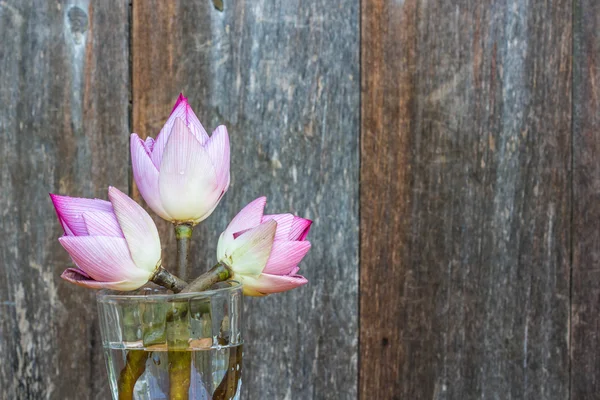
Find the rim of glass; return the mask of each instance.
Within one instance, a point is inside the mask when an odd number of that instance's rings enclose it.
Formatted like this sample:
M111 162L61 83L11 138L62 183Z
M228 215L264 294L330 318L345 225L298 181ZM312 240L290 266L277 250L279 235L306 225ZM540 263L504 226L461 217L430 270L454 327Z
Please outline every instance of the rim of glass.
M221 283L231 284L227 287L198 292L165 294L122 294L120 292L109 289L101 289L96 294L97 301L122 300L127 300L142 301L146 300L167 301L175 299L184 299L198 297L207 297L242 289L242 284L238 281L230 280Z

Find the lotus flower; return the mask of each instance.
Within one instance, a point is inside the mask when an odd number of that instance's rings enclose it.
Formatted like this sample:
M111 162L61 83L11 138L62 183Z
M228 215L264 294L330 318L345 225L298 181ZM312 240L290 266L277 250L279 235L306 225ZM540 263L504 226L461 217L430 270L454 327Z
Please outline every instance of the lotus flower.
M218 126L210 138L184 97L181 93L168 119L155 140L149 137L144 141L134 132L131 136L131 153L134 179L141 194L150 208L164 219L177 223L190 223L194 225L207 218L214 210L228 188L230 180L230 153L228 133L225 126Z
M59 241L70 255L78 268L68 268L60 277L75 284L91 288L106 288L118 290L134 290L144 285L155 273L161 262L161 245L157 229L152 219L144 209L134 201L116 188L110 186L108 193L110 201L54 195L50 195L65 234Z
M266 197L260 197L249 204L239 212L219 238L217 253L218 260L232 271L234 279L240 281L243 285L244 294L251 296L263 296L268 294L286 291L308 283L307 279L302 276L296 274L299 269L298 265L312 245L305 239L310 229L312 221L289 214L263 215L264 208L266 204Z

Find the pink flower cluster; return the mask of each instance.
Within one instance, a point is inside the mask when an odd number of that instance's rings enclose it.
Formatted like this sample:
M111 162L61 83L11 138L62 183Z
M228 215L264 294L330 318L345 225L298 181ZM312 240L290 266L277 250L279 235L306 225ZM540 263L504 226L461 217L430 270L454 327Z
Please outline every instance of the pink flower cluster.
M194 226L211 215L228 189L230 181L230 152L228 132L225 126L220 126L209 136L188 103L186 98L180 95L167 121L156 138L141 139L136 133L131 135L131 155L134 178L140 193L150 208L161 217L176 224L185 223ZM108 288L120 290L135 290L149 281L161 266L161 246L157 229L152 219L142 207L117 189L110 187L108 195L110 201L62 196L50 194L65 235L58 240L70 255L77 267L65 270L61 277L73 283L92 288ZM297 274L300 262L310 249L310 243L306 240L312 221L289 214L264 215L266 197L260 197L249 204L237 214L219 238L217 259L231 270L234 278L242 283L245 295L260 296L289 290L307 283L305 278Z

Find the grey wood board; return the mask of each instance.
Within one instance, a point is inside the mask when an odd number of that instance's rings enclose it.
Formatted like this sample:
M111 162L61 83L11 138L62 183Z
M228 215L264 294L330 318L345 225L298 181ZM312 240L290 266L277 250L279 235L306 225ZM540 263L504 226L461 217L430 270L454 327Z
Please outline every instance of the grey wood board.
M599 93L597 83L600 79L600 71L597 64L600 56L600 4L592 0L576 0L574 6L573 89L573 209L573 250L571 340L571 398L584 400L597 398L600 390L600 276L598 266L600 259L600 114Z
M361 336L360 394L363 399L569 399L569 321L571 220L571 2L485 1L442 1L438 2L366 0L362 1L361 260Z
M358 1L329 2L303 1L246 1L224 2L222 13L208 1L133 2L133 22L134 130L143 135L156 136L178 94L182 89L208 131L220 124L226 124L230 133L232 153L232 176L231 187L220 205L209 219L199 225L194 234L194 274L198 274L214 264L218 236L241 207L260 195L268 195L267 213L291 212L315 220L309 239L314 243L310 254L302 263L300 273L308 278L310 284L300 289L266 298L245 300L246 319L243 390L246 399L351 399L357 397L358 291L359 46ZM174 260L173 254L166 253L165 260Z
M25 1L8 0L0 2L0 113L0 232L2 239L0 246L0 348L0 399L108 399L109 393L97 322L94 292L68 284L59 278L61 270L73 264L56 239L63 234L47 193L52 192L77 196L106 198L106 188L110 184L126 190L128 185L129 77L128 47L129 39L127 2L91 2L83 0L71 2Z

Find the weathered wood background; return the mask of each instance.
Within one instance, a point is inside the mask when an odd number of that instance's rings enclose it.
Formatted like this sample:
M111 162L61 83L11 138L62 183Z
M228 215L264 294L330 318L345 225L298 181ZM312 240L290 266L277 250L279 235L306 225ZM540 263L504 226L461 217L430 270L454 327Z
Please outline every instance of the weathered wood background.
M220 207L195 233L195 274L212 265L217 236L241 206L259 195L268 195L268 212L290 210L315 220L312 250L301 271L311 280L307 287L278 296L246 300L247 321L243 391L246 399L561 399L600 399L600 166L600 4L594 0L404 0L270 0L91 1L0 0L0 399L109 399L92 292L63 283L58 275L70 261L55 239L61 234L47 192L105 198L109 183L138 196L129 176L128 133L156 136L180 90L187 95L207 129L226 123L232 141L232 185ZM168 247L173 239L167 224L157 220Z

